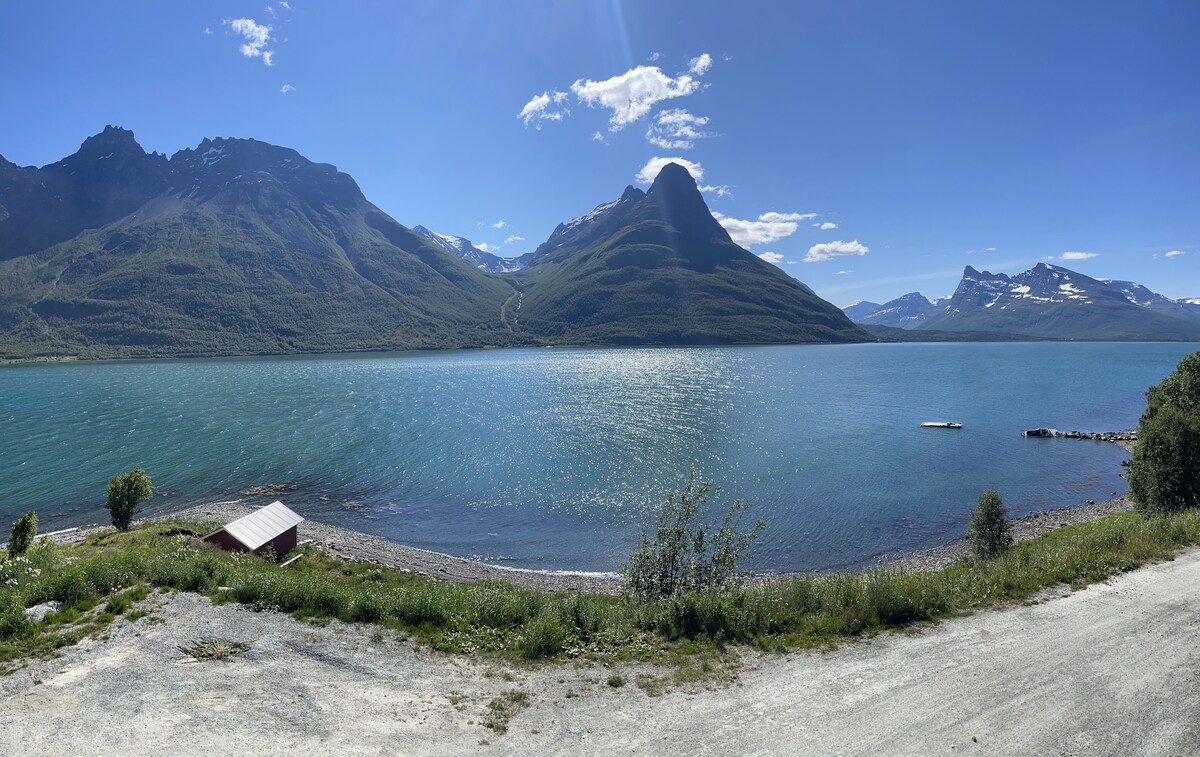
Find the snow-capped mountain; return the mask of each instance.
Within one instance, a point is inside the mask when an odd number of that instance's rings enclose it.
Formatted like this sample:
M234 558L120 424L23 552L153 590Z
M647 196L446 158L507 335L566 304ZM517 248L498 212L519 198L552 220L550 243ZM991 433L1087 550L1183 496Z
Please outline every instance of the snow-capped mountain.
M529 256L525 255L517 258L503 258L475 247L470 240L461 237L436 233L423 226L413 226L413 231L454 255L488 272L499 273L516 271L523 268Z
M1120 340L1200 340L1200 317L1168 299L1134 283L1098 280L1068 269L1040 262L1034 268L1014 276L981 272L967 265L960 284L944 310L924 322L920 328L944 330L998 331L1061 339Z
M856 301L842 310L853 322L859 323L863 318L872 314L881 308L881 304L868 301Z
M930 301L918 292L912 292L886 303L867 315L852 319L863 325L879 325L907 329L914 329L919 327L944 307Z
M1200 298L1186 298L1175 301L1191 312L1196 313L1200 313Z
M1200 340L1200 298L1173 300L1134 282L1093 278L1061 267L1039 262L1034 268L1011 277L966 267L961 281L953 296L931 301L915 291L881 305L858 302L844 310L856 324L945 331L1002 332L1055 339L1174 340Z
M1130 301L1143 307L1163 313L1186 316L1194 312L1200 312L1200 308L1193 310L1188 308L1184 301L1173 300L1150 290L1146 287L1134 282L1103 279L1101 281L1118 290Z

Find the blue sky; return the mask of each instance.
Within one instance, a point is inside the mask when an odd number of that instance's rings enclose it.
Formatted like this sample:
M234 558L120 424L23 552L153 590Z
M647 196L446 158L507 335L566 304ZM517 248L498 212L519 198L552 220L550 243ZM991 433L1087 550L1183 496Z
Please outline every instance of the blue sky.
M916 289L932 297L951 293L965 265L1014 273L1047 258L1092 276L1136 280L1171 297L1200 297L1200 49L1200 3L1182 2L735 2L317 2L313 0L185 3L146 2L6 4L0 154L21 165L53 163L109 122L132 129L145 149L170 153L215 136L252 137L291 147L353 175L370 199L399 221L469 238L506 257L530 251L560 223L620 194L656 158L682 158L700 167L709 204L736 238L841 306L860 299L882 301Z

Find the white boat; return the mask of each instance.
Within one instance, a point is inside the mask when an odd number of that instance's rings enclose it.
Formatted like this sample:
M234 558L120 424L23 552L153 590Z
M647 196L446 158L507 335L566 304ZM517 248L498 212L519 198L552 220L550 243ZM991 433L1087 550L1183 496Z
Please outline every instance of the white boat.
M920 424L921 427L928 428L940 428L959 429L963 428L963 424L952 422L939 422L927 421Z

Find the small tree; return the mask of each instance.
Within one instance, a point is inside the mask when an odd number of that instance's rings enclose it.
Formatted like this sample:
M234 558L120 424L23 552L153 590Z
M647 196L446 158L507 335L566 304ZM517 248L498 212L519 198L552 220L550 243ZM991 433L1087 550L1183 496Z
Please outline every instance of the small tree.
M1138 431L1138 441L1133 453L1129 471L1130 496L1143 514L1164 514L1200 506L1200 352L1185 357L1171 375L1147 391L1147 408L1141 419Z
M967 533L967 539L975 554L980 560L989 560L1004 554L1013 544L1010 525L1005 518L1005 507L1000 493L994 489L987 489L980 493L977 506L972 514Z
M739 499L730 506L720 526L714 530L698 520L710 498L718 496L720 491L710 481L697 485L694 471L681 492L671 494L667 504L655 517L653 540L644 529L639 547L621 567L624 593L641 598L655 599L675 597L694 592L727 590L741 584L746 574L738 569L739 563L747 556L747 550L766 525L761 519L749 531L739 532L735 526L739 514L753 506Z
M13 523L8 544L8 553L10 557L16 557L25 554L33 542L37 532L37 518L36 511L31 510Z
M131 471L119 474L108 482L106 507L110 512L113 525L119 530L124 531L130 530L137 506L150 497L153 491L150 477L138 466Z

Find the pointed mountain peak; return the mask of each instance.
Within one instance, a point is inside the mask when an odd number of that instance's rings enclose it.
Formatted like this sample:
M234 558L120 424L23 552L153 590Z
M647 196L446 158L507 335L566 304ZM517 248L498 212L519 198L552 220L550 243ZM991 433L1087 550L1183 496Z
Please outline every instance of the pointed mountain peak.
M632 185L628 185L621 196L620 201L636 201L642 199L646 193L640 189L635 187Z
M111 125L107 125L103 131L86 139L77 154L94 152L98 151L111 152L115 150L140 153L144 154L144 150L137 142L132 131Z
M966 265L964 271L964 277L978 278L981 275L979 271L975 269L970 265Z
M658 216L679 231L689 236L707 238L718 237L730 242L728 234L712 215L698 187L695 179L686 167L675 163L668 163L662 168L645 196L646 201L658 206Z
M700 193L695 180L686 167L676 163L667 163L660 170L647 194L649 195L689 193L693 193L698 197Z

